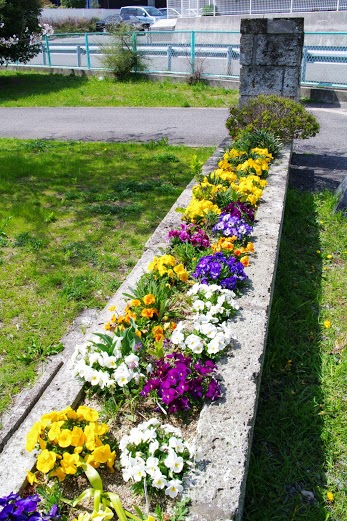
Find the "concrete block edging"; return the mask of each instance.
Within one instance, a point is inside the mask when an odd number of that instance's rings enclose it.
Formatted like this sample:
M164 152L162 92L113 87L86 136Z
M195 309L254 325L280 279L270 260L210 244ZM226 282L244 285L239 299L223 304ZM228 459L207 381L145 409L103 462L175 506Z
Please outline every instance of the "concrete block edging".
M246 270L251 282L249 290L238 300L240 311L233 325L234 345L228 355L217 363L224 395L218 402L204 406L198 422L195 444L202 448L202 464L185 479L185 492L192 500L189 521L241 521L246 485L246 480L262 370L282 226L291 153L291 147L283 149L279 158L271 165L268 180L258 212L252 239L255 243L255 252L251 258L251 264ZM26 470L33 469L37 455L25 451L25 436L35 421L39 420L42 415L54 409L62 409L69 405L75 406L82 397L82 382L72 375L72 357L76 344L89 341L95 333L104 332L104 326L110 315L108 308L114 304L121 313L126 303L122 295L135 285L155 255L161 254L167 243L167 231L181 223L181 217L175 208L187 206L191 200L193 180L183 192L146 244L144 253L130 274L100 314L91 313L85 322L77 320L77 328L63 338L65 349L57 370L47 387L41 385L40 396L33 388L31 404L29 392L24 404L29 404L27 414L23 414L23 407L19 407L21 414L21 422L12 417L8 423L16 426L10 439L5 441L0 457L0 468L6 469L6 479L0 480L0 497L22 489L25 483ZM226 138L203 167L203 174L214 170L225 149L231 144Z

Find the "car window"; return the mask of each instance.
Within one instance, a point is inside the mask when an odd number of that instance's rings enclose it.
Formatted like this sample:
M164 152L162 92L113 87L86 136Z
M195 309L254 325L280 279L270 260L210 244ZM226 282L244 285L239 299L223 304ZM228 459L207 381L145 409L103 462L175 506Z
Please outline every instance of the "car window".
M163 13L162 13L157 9L153 7L146 7L146 10L149 15L152 16L158 17L159 16L163 16Z

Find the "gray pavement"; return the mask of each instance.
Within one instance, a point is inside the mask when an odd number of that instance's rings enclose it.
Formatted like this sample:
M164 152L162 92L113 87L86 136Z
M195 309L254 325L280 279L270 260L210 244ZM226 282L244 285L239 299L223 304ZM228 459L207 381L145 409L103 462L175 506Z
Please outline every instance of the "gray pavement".
M190 108L115 108L111 107L99 108L73 107L51 108L37 107L35 108L0 108L0 137L9 137L43 139L102 141L130 141L145 142L167 138L170 144L182 144L190 146L218 146L227 135L225 124L228 114L228 109ZM292 162L289 181L290 186L305 190L335 189L347 174L347 105L341 106L323 105L319 106L309 105L308 109L319 119L321 129L318 135L307 140L298 140L294 142Z
M218 146L227 135L225 124L228 114L228 109L174 108L115 108L111 107L99 108L62 107L52 108L37 107L35 108L0 108L0 137L13 137L27 139L85 140L90 141L129 141L146 142L163 138L168 138L170 144L183 144L189 146Z
M289 186L304 190L317 191L325 188L333 190L337 188L347 174L347 105L340 107L325 105L319 106L309 106L308 108L317 118L321 126L320 131L315 137L305 140L295 140L293 150L289 182Z

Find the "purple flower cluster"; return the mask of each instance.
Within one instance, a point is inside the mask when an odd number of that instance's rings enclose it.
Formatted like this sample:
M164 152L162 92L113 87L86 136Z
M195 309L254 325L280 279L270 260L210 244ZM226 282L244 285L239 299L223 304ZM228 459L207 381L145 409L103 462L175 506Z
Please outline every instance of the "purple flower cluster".
M210 241L208 236L203 229L193 224L186 224L184 223L180 225L181 229L178 229L169 231L168 238L171 239L176 239L177 242L184 242L189 243L196 247L203 248L208 248L210 245Z
M237 240L241 241L244 237L248 236L252 233L253 229L245 220L229 213L222 213L219 217L217 224L213 227L212 231L224 237L236 236Z
M12 493L7 496L0 498L0 520L3 521L57 521L60 517L57 505L53 505L48 514L43 514L38 511L38 504L41 500L37 494L23 498L21 498L17 493Z
M218 252L214 254L202 257L197 264L195 272L191 274L194 278L199 279L202 284L219 284L221 287L232 290L237 290L240 285L248 278L244 271L244 267L242 263L238 261L235 257L226 258L222 253Z
M228 213L232 216L244 219L250 223L254 223L255 217L255 211L253 207L249 203L245 202L236 201L232 202L222 209L223 213Z
M179 411L186 411L191 408L192 402L196 402L205 399L213 401L217 399L221 396L221 390L218 382L213 376L216 370L216 365L209 359L204 362L200 361L194 364L191 357L182 355L181 353L174 352L160 359L155 362L155 368L150 378L145 385L141 393L143 397L153 392L168 409L169 413L175 413Z

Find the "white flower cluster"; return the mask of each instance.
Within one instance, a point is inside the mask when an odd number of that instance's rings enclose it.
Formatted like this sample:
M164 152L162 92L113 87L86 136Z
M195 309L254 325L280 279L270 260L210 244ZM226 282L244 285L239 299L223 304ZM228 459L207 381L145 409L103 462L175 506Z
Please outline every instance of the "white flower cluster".
M195 312L190 320L183 321L178 324L171 337L171 342L184 350L189 350L195 354L200 354L205 350L209 356L213 356L225 349L230 343L232 339L232 322L229 318L233 311L240 308L235 301L236 296L234 292L228 289L224 289L217 285L206 285L197 283L188 291L188 296L192 297L192 307Z
M29 45L32 46L36 45L40 43L43 36L48 35L48 36L53 34L54 30L52 26L48 24L39 24L40 29L40 33L32 33L28 35L29 39ZM16 34L11 37L7 38L1 37L0 40L0 46L5 46L3 47L9 48L19 43L19 38ZM2 21L0 24L0 29L4 28L4 24ZM26 27L24 32L28 34L29 30L28 27Z
M159 419L153 418L130 430L130 434L122 437L119 447L122 452L120 458L124 481L141 482L145 480L148 485L158 490L165 490L165 495L174 498L183 490L181 477L192 463L199 461L199 452L182 439L181 431L168 424L160 425Z
M106 351L102 350L95 344L89 345L78 346L76 350L75 357L76 361L74 365L75 374L94 386L98 386L102 389L118 386L123 387L133 380L138 383L142 375L139 362L139 358L135 353L131 353L123 358L120 348L122 337L115 337L113 354L109 355Z
M3 37L0 38L0 45L5 47L8 48L12 47L13 45L17 45L19 41L19 38L15 35L12 36L7 39Z

